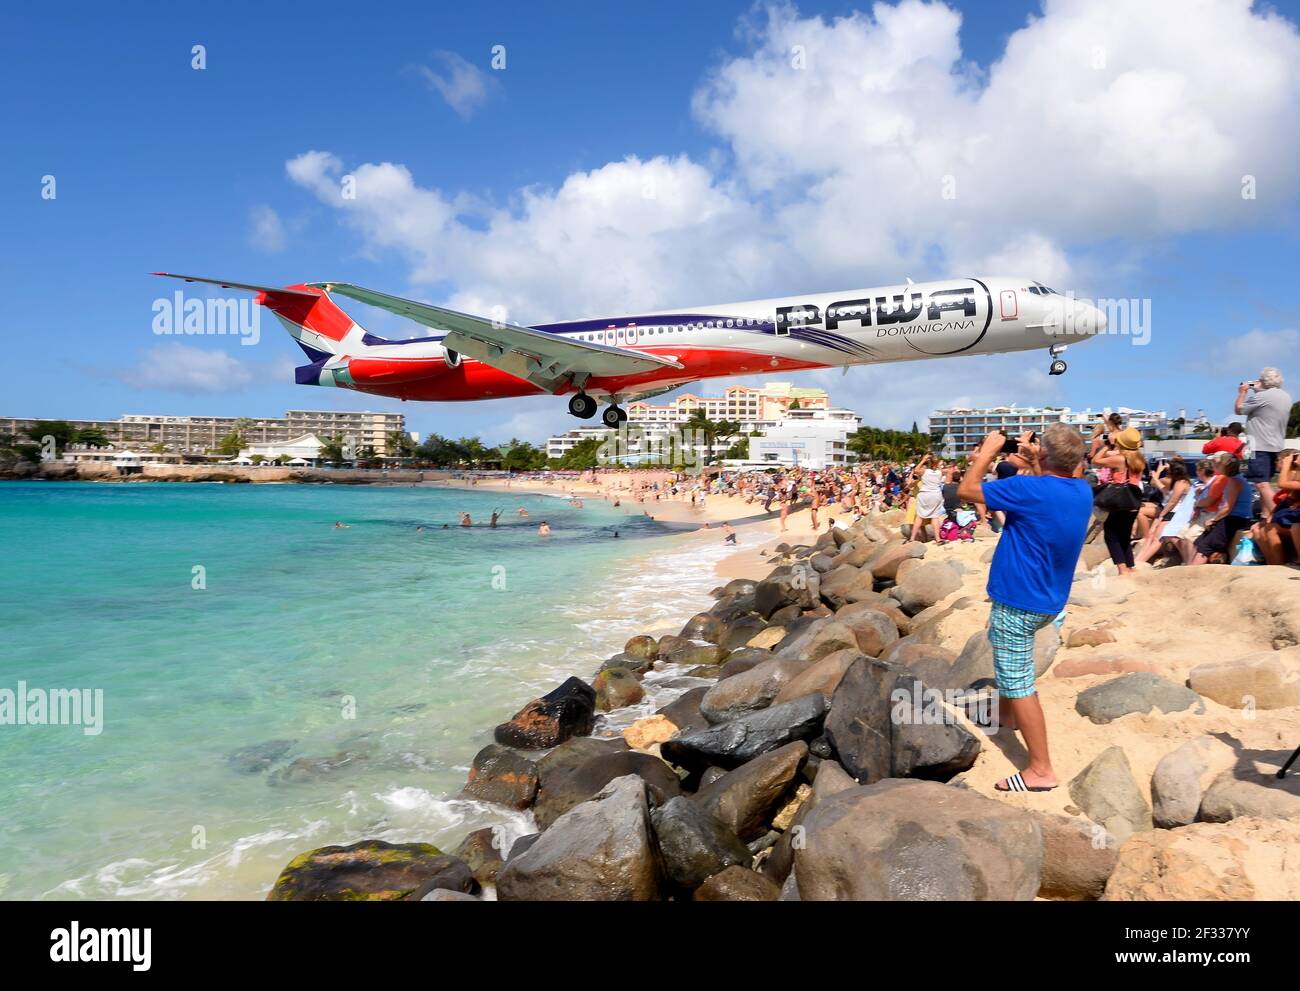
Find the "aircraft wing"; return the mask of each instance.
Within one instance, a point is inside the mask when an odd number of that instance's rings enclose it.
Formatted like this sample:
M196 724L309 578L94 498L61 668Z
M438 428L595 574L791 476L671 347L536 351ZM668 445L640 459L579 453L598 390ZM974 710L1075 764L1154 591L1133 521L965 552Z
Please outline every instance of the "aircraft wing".
M444 346L534 384L553 393L561 391L574 379L580 387L588 377L629 376L665 368L683 368L680 363L672 359L628 349L570 339L520 326L413 301L346 283L320 282L309 285L396 313L429 327L445 331Z

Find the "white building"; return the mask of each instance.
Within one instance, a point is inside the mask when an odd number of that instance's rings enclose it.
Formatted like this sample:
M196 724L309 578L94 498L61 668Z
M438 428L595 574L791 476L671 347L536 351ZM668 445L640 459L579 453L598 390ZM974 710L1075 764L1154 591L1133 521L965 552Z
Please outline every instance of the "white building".
M803 417L791 417L759 435L750 438L748 462L787 466L795 466L817 470L845 465L849 459L847 437L850 432L857 429L856 424L849 429L844 421Z
M287 460L299 460L311 463L320 459L323 443L316 435L308 433L282 443L254 444L240 451L237 462L249 461L259 455L266 460L271 461L283 457Z
M1181 426L1164 411L1152 411L1123 407L1076 411L1066 407L1023 407L1012 405L987 408L955 408L935 410L929 416L929 428L934 446L952 450L955 456L967 454L994 428L1012 436L1030 429L1041 434L1052 423L1068 423L1087 436L1102 418L1112 413L1119 413L1126 426L1136 427L1146 438L1175 434L1182 435L1191 431L1198 422L1205 420L1204 410L1200 411L1197 418L1189 418L1180 409Z

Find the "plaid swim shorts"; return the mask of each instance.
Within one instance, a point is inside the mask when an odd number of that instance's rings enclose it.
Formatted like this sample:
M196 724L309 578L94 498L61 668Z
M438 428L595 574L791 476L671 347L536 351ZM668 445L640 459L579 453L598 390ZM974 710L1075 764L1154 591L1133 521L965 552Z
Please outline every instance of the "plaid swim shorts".
M995 679L999 694L1005 698L1025 698L1034 694L1034 637L1037 631L1054 620L1055 615L1029 611L993 601L988 628L988 637L992 645Z

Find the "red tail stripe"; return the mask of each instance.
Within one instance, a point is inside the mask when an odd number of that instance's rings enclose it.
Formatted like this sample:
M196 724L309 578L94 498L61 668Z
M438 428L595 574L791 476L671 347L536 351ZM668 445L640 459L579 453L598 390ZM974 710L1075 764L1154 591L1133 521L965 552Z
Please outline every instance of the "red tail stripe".
M350 317L328 298L324 292L301 285L290 287L300 293L304 291L314 293L313 298L295 294L268 292L260 294L257 301L285 319L305 327L332 341L341 341L351 329L354 323Z

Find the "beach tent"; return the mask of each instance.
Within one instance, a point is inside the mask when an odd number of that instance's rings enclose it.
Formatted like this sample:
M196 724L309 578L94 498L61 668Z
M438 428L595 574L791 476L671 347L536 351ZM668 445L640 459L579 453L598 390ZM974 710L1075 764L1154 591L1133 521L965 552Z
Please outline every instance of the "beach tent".
M305 466L309 464L308 461L300 457L291 459L287 463L288 465L299 466Z

